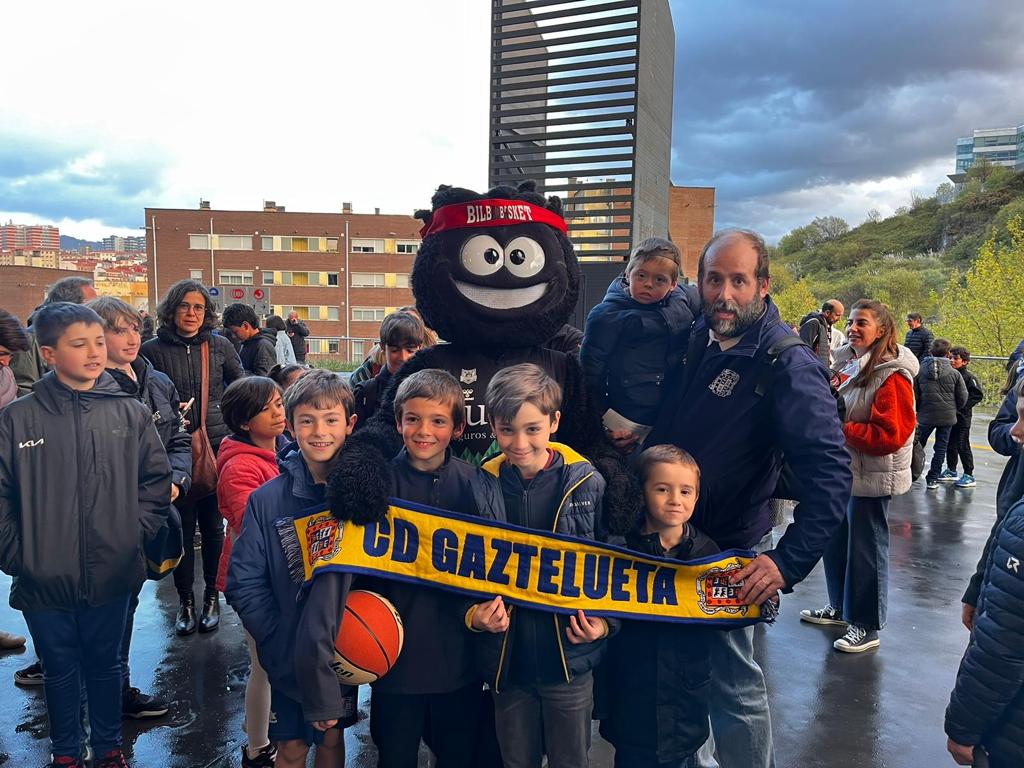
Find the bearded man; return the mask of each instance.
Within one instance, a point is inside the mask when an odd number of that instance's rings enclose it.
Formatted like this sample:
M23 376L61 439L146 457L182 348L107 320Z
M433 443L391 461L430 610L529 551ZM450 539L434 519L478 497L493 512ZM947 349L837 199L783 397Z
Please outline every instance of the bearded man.
M805 344L774 346L792 333L770 298L769 256L763 238L749 230L727 230L713 236L699 257L698 282L704 316L694 324L684 366L673 374L670 394L645 445L671 443L693 454L701 469L701 491L693 522L723 550L734 548L760 552L748 566L733 574L733 582L743 581L737 597L745 604L759 604L781 591L788 592L811 571L845 514L851 487L850 463L835 400L831 395L827 370ZM718 758L723 768L768 768L774 765L770 716L764 675L753 658L753 627L722 632L712 651L711 722ZM769 503L778 482L783 458L799 481L796 518L775 545ZM712 741L699 752L700 766L714 766Z

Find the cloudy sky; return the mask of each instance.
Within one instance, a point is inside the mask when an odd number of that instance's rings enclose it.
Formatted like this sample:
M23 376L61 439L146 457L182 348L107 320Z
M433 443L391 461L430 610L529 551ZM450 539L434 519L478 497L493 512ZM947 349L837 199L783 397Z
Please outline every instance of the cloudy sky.
M482 0L291 3L180 0L172 6L114 0L76 2L16 3L5 9L5 52L0 103L0 220L57 222L64 233L93 239L113 231L131 233L142 224L144 206L194 207L202 197L218 208L254 209L270 198L292 210L336 211L349 200L357 211L408 212L425 204L439 182L482 188L486 181L488 4ZM887 215L917 194L930 194L952 169L955 138L975 127L1024 124L1024 4L1016 0L912 3L873 0L841 1L672 0L677 46L672 178L677 183L718 187L717 224L753 226L773 239L819 215L841 215L855 225L872 207Z

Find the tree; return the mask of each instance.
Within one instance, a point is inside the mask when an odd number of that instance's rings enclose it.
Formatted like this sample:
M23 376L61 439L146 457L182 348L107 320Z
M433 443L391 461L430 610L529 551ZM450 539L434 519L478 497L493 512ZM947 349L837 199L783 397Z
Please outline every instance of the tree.
M940 301L940 322L935 325L936 334L950 339L957 344L962 344L978 354L1002 356L1008 355L1024 335L1024 313L1020 312L1021 297L1024 297L1024 270L1020 269L1024 261L1024 216L1018 215L1007 221L1006 230L1007 238L1000 238L1000 232L994 232L981 248L976 261L962 278L959 272L954 272Z
M778 309L783 320L793 324L799 324L801 318L809 312L816 310L820 307L820 303L811 291L808 279L801 279L788 285L777 293L772 292L772 298Z
M865 223L876 223L880 221L882 217L880 213L877 209L873 208L868 212L866 216Z
M849 226L847 222L840 217L834 216L827 216L823 217L817 217L812 221L811 225L817 232L820 238L819 242L827 242L836 239L849 232Z
M946 204L952 201L955 197L955 187L950 182L944 182L936 188L934 197L940 204Z

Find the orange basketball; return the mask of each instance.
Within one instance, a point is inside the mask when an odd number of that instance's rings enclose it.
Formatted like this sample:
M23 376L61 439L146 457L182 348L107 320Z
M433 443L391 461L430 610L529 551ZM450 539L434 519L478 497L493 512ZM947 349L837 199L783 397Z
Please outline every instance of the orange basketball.
M404 637L403 625L396 609L386 598L374 592L363 590L354 590L349 593L343 618L335 644L336 654L333 668L340 682L351 685L374 682L392 669L402 648Z

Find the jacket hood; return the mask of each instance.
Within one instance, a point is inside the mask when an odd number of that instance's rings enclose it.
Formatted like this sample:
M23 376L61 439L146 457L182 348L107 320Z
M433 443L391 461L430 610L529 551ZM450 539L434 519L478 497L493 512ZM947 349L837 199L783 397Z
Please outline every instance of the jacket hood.
M628 292L624 271L610 283L605 295L605 301L614 305L618 308L643 309L649 308L653 309L667 305L671 300L685 300L685 295L681 287L677 284L659 303L645 305L635 300Z
M55 414L62 413L77 395L82 406L87 410L90 406L90 402L103 397L131 397L128 393L124 392L111 375L105 370L101 375L92 389L87 391L77 391L70 388L60 382L55 373L51 371L46 374L33 385L33 393L44 408Z
M222 471L228 460L240 455L250 455L269 463L277 463L277 454L273 451L262 448L245 441L237 439L233 436L227 436L221 443L218 449L217 460L218 473Z
M261 328L256 336L260 336L271 342L271 343L276 345L278 337L279 332L273 329L269 328Z
M897 344L897 356L891 360L885 361L876 366L876 371L891 369L904 370L912 379L917 376L922 364L908 347ZM855 357L855 352L852 346L847 343L836 350L834 357L834 369L838 369L845 363Z
M947 358L937 358L929 355L921 359L920 364L920 372L928 378L937 379L946 372L952 370L951 361Z
M182 346L191 346L198 345L210 339L211 334L211 330L202 330L194 336L186 338L181 336L174 330L167 326L161 326L156 333L158 338L167 343Z
M141 397L145 394L150 375L154 369L151 363L140 355L130 364L135 376L135 380L121 370L114 368L107 368L106 370L125 393Z

